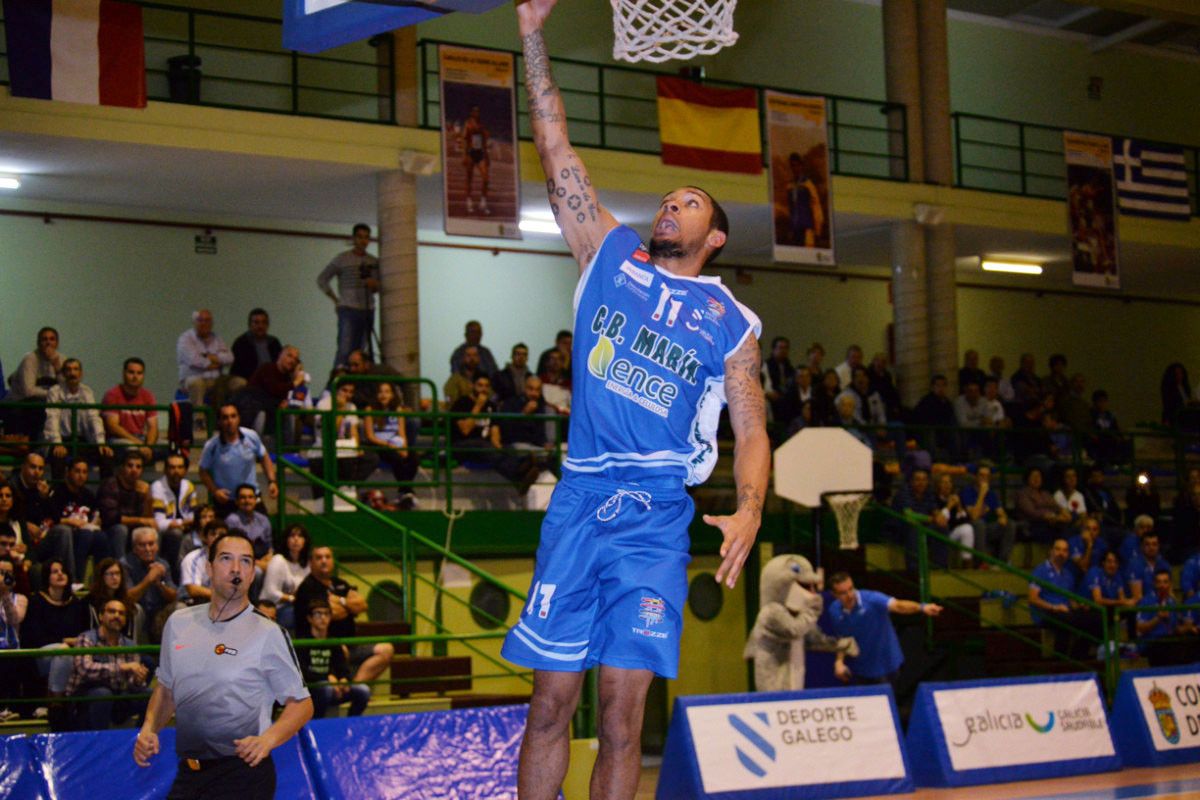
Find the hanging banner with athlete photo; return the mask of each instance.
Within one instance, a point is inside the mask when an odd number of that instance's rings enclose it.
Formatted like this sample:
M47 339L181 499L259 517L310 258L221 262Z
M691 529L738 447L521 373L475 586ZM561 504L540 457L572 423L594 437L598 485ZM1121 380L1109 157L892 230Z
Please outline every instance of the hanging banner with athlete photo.
M765 96L773 225L773 256L775 261L834 265L830 174L825 99L821 97L803 96L767 91Z
M519 239L520 196L513 57L509 53L446 46L439 46L439 65L442 126L444 229L447 234Z
M1068 211L1073 267L1073 280L1076 285L1116 289L1120 287L1116 219L1116 196L1113 169L1112 139L1108 137L1064 131L1064 148L1068 186Z

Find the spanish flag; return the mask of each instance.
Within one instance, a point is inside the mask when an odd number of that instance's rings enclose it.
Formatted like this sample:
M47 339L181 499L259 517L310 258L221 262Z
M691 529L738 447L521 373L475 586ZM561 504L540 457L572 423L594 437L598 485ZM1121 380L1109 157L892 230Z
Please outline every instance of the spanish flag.
M694 168L760 175L762 168L761 141L756 90L752 88L732 90L710 88L682 78L657 77L657 100L663 164Z

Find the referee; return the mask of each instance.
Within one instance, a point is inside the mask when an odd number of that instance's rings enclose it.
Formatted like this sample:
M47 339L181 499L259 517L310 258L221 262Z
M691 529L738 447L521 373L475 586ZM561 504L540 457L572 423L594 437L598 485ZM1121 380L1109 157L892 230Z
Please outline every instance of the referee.
M212 602L182 609L168 618L163 635L157 681L145 718L134 745L133 760L144 768L159 750L158 731L176 716L176 747L180 768L167 800L190 798L274 798L276 778L270 751L290 739L312 717L313 707L288 636L281 627L251 608L247 595L254 573L253 545L241 531L224 533L210 545L208 570L212 589ZM272 704L284 705L279 718L272 724Z

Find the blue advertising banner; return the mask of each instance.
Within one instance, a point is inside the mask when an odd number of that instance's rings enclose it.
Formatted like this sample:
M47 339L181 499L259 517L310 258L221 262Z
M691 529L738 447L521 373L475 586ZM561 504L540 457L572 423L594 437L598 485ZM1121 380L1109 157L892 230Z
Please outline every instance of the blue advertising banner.
M1124 671L1121 676L1112 711L1113 726L1122 759L1127 766L1163 766L1200 761L1200 663L1187 666Z

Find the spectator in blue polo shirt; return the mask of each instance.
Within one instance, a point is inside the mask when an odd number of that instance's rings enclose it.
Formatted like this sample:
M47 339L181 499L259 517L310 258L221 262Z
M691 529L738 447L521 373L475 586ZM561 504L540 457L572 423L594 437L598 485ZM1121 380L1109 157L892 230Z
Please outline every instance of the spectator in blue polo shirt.
M1092 613L1067 595L1077 591L1077 578L1069 564L1069 548L1066 539L1058 538L1053 541L1047 559L1032 571L1032 576L1051 585L1045 586L1035 580L1029 584L1028 601L1034 623L1053 632L1055 650L1079 659L1086 657L1089 642L1086 638L1075 635L1079 631L1098 638L1101 622L1098 615Z
M268 482L268 496L274 500L278 495L275 468L267 451L260 438L252 429L240 427L240 417L236 406L231 403L221 405L218 412L218 435L208 440L203 449L199 465L200 477L208 490L210 500L215 506L218 518L223 519L235 510L236 488L243 484L257 485L255 465L260 462Z
M1082 585L1083 593L1098 604L1106 607L1131 606L1133 602L1126 593L1123 579L1120 573L1120 563L1117 554L1111 550L1103 555L1099 566L1092 566L1085 575Z
M1080 533L1073 536L1068 540L1070 563L1075 570L1078 579L1084 578L1092 568L1100 566L1105 555L1108 551L1108 543L1101 534L1101 526L1098 519L1089 516L1083 519Z
M1185 603L1194 603L1200 600L1200 552L1191 556L1184 564L1181 571L1180 586Z
M1160 570L1170 570L1170 564L1160 555L1159 536L1151 530L1141 537L1141 552L1131 558L1125 569L1125 577L1128 595L1138 604L1144 596L1152 591L1154 584L1154 574Z
M1137 604L1139 608L1136 625L1140 649L1154 667L1188 663L1195 660L1195 642L1163 642L1158 640L1175 636L1195 635L1198 631L1192 614L1172 608L1176 601L1172 589L1170 568L1154 570L1152 590L1144 595Z
M839 571L831 577L829 584L835 601L828 604L822 619L822 628L835 637L854 637L860 645L860 655L835 665L835 674L839 680L856 684L876 684L893 682L903 661L899 641L888 614L923 614L932 617L941 613L943 607L934 603L923 603L895 598L883 593L869 590L857 590L850 575Z
M976 548L984 551L1005 562L1009 560L1015 541L1015 528L997 494L990 486L992 475L992 464L981 460L976 469L974 483L966 486L960 492L961 501L971 518L975 533Z
M1118 554L1123 565L1127 565L1141 551L1141 540L1148 533L1154 530L1155 524L1155 518L1148 514L1139 514L1133 520L1133 532L1125 535L1118 548Z

